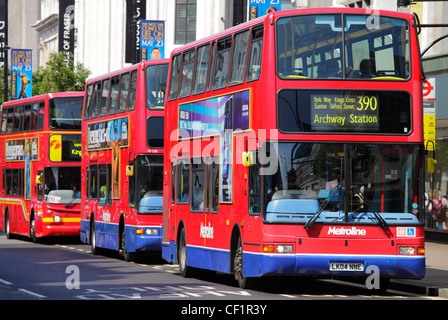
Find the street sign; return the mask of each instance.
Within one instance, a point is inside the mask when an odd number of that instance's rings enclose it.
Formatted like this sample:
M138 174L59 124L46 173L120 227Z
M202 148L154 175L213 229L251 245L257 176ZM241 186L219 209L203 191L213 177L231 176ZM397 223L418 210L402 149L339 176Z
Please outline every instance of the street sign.
M435 99L435 85L434 86L430 83L433 82L435 83L435 79L433 78L426 80L423 81L423 95L424 99ZM431 81L431 82L429 81L430 79Z
M267 14L269 9L273 8L278 11L282 10L281 9L281 1L279 0L250 0L249 4L250 12L249 20L251 20L262 16Z
M424 134L425 146L426 150L431 151L435 150L436 128L436 115L435 111L436 91L436 78L431 78L423 81L423 97L424 119Z

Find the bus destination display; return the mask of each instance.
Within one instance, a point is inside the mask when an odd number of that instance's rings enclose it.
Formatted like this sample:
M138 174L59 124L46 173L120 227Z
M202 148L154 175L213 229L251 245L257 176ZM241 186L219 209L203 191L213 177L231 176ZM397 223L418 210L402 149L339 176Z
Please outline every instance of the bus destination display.
M311 126L313 130L320 131L368 131L370 132L379 130L379 100L377 95L347 95L326 93L310 94L311 104Z

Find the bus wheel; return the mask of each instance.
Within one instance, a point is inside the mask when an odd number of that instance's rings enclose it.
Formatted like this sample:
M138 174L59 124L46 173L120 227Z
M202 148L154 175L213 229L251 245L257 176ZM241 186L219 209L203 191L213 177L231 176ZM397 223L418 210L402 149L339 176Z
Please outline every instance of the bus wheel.
M254 286L253 285L255 280L252 278L248 278L243 275L243 253L241 237L238 240L238 245L237 249L235 253L233 264L235 275L235 280L237 280L238 284L241 289L247 289Z
M379 288L377 288L371 289L372 293L378 295L385 294L389 287L390 283L390 278L382 277L380 279Z
M124 260L130 262L128 261L132 261L134 258L134 254L126 250L126 233L124 225L121 234L121 249Z
M93 255L97 255L100 254L99 249L96 245L96 237L95 222L96 221L92 220L90 230L90 238L91 250Z
M34 243L36 243L38 242L38 238L36 237L35 226L35 221L34 217L31 217L30 226L30 237Z
M10 232L10 224L9 213L7 210L5 217L5 231L7 239L14 239L14 235Z
M178 260L180 273L182 277L187 278L185 277L190 277L192 272L191 267L188 267L187 262L187 258L186 239L186 235L185 228L182 228L179 241L178 254Z

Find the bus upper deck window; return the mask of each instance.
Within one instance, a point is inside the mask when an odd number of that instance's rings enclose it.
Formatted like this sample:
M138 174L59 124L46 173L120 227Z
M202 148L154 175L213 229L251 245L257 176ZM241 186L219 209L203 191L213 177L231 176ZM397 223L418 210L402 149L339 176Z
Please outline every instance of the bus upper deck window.
M374 20L375 25L369 24L368 16L355 16L347 15L345 18L345 34L347 53L350 58L346 70L346 77L351 78L379 80L403 80L408 78L410 74L409 68L410 64L409 32L408 23L404 20L386 17L380 17Z
M2 110L3 111L2 114L1 133L1 134L5 134L6 133L7 123L7 110L6 108Z
M247 58L247 54L249 43L249 31L245 31L245 32L235 35L234 42L234 46L232 59L232 63L230 85L235 85L243 83L245 78L246 70Z
M293 80L306 79L343 79L376 80L404 80L409 78L410 54L409 27L408 22L402 19L380 16L371 22L368 15L357 15L353 14L337 15L311 15L280 18L277 23L277 71L280 78Z
M181 55L174 56L171 65L171 72L170 77L169 90L168 99L172 100L177 98L177 96L179 88L179 80L181 64Z
M183 58L182 70L181 81L180 87L179 98L186 97L190 95L192 90L193 75L195 58L195 50L190 50L192 51L186 52L184 53Z
M263 28L252 30L252 34L249 61L247 79L249 81L258 80L260 76L261 70L262 55L263 41Z
M89 119L90 113L91 103L93 92L93 86L94 85L90 84L87 86L85 103L84 110L84 120L85 120Z
M166 88L166 84L168 72L168 64L161 64L157 65L148 66L145 71L145 76L146 84L145 82L146 90L146 107L149 109L163 109L164 107L165 96Z
M209 63L210 51L210 45L206 45L199 48L198 50L198 54L195 74L193 94L204 93L206 88L208 68Z
M120 91L119 95L120 95L118 108L118 112L124 112L126 111L129 99L129 81L130 77L129 73L124 73L126 74L122 74L121 78L120 87Z
M129 96L129 100L128 111L130 111L134 110L135 106L136 99L137 93L137 70L133 70L131 73L130 88Z
M232 38L228 38L218 42L216 59L215 63L213 89L219 89L223 88L227 86L229 70L230 60L230 54L232 43Z
M113 77L111 81L111 85L110 100L108 114L111 115L115 114L117 110L119 97L119 86L120 84L119 77Z
M105 79L102 84L102 88L101 99L99 117L107 115L108 104L109 100L110 84L110 79Z

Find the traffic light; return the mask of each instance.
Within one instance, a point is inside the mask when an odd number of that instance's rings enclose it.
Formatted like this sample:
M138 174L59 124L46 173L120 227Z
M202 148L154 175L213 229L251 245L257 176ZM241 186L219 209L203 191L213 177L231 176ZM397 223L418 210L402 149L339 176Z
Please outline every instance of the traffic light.
M397 6L400 7L406 7L410 5L411 4L411 0L397 0Z

